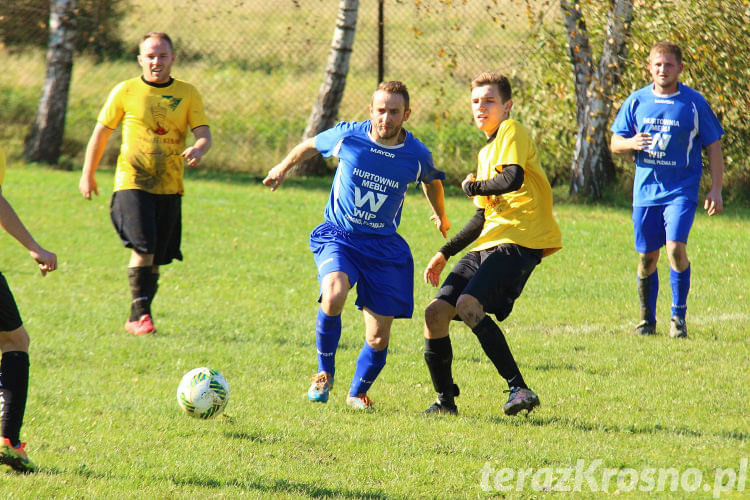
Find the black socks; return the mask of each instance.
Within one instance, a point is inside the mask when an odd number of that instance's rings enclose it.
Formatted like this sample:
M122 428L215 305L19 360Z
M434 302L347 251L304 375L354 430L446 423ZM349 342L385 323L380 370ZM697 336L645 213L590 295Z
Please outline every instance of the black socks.
M2 409L0 415L0 423L2 427L2 437L8 438L14 447L20 446L20 431L23 421L28 390L29 370L29 358L28 353L21 351L10 351L2 354L0 362L0 398L2 398Z
M145 314L151 314L150 308L158 286L158 281L159 273L152 273L152 266L145 266L143 267L132 267L128 268L128 277L132 298L130 320L135 321Z
M425 346L424 357L432 379L434 389L438 394L438 399L443 405L455 407L454 399L458 394L458 387L453 383L451 367L452 363L452 349L450 337L435 339L425 339Z
M477 337L485 353L493 363L499 373L508 383L509 387L513 387L528 388L518 368L505 338L500 328L490 317L485 315L482 321L473 328L472 330Z

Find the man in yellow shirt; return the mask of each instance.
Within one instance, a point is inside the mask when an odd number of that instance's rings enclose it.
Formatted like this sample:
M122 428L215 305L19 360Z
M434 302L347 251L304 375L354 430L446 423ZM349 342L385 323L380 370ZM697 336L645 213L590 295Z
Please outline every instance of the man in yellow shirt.
M454 398L460 394L451 374L452 350L449 335L449 324L452 319L460 319L475 333L483 349L509 387L510 396L503 408L505 414L514 415L523 410L529 412L539 404L539 398L526 384L500 328L487 314L494 314L500 322L509 315L529 276L542 259L561 248L561 234L552 212L552 191L546 176L540 165L537 151L528 131L509 116L512 105L510 83L506 77L497 73L482 73L471 82L474 124L487 136L487 144L479 151L477 174L469 174L461 185L467 196L472 197L477 210L474 216L429 262L424 273L424 280L436 287L449 258L474 242L472 249L458 261L425 311L425 359L438 397L436 402L424 413L458 414Z
M0 362L0 464L6 464L18 472L29 473L37 470L35 465L28 457L25 451L25 443L20 442L20 431L23 421L28 391L29 373L29 335L24 327L15 301L5 277L0 273L0 350L2 354ZM32 258L36 261L43 276L57 269L57 256L41 247L28 231L12 207L4 197L0 188L0 226L26 248ZM3 183L6 165L4 153L0 149L0 187Z
M184 193L183 183L184 163L193 166L198 164L211 145L211 135L200 95L193 85L171 78L171 68L175 58L171 40L165 32L150 32L142 37L137 58L142 70L141 76L120 83L113 89L100 113L88 146L78 191L87 199L98 192L95 173L110 135L119 123L123 123L122 144L118 158L110 213L113 224L125 246L131 249L128 273L132 299L130 316L125 325L125 329L137 336L155 332L151 311L151 304L157 289L159 266L168 264L174 259L183 260L180 249L181 231L181 197ZM188 126L195 137L195 144L185 147Z

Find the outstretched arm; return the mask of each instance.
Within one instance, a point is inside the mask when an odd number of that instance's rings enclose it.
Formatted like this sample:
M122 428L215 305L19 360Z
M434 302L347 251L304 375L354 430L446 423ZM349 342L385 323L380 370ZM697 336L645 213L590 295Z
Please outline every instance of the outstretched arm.
M192 146L186 148L180 155L186 159L188 165L192 167L197 165L212 145L212 138L209 126L205 125L201 125L192 130L194 136L196 140Z
M85 199L91 199L91 193L98 195L98 187L95 178L95 174L109 138L113 130L97 122L91 137L87 146L82 174L79 183L79 190Z
M43 277L48 272L54 271L57 267L57 258L55 254L44 249L35 241L22 222L12 207L2 195L0 190L0 226L23 245L38 264Z
M444 199L444 188L441 180L434 180L429 183L422 183L422 189L434 213L430 218L445 238L447 237L447 232L450 228L450 222L445 212Z
M722 188L724 164L720 139L706 147L711 178L711 187L705 198L704 207L710 217L723 212Z
M319 153L315 146L315 137L306 140L294 147L282 161L271 169L263 180L263 184L270 187L271 191L275 191L284 181L289 169L296 164L307 160Z

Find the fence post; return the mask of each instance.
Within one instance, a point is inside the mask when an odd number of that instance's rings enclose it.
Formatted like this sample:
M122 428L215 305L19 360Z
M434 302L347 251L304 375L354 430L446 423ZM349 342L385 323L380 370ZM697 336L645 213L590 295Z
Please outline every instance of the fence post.
M384 0L379 0L378 3L378 80L375 85L377 85L384 80Z

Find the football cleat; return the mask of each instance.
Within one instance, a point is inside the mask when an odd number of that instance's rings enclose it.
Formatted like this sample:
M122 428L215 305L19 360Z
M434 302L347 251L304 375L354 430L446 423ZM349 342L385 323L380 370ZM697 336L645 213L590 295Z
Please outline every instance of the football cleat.
M673 338L687 338L687 329L684 317L674 316L671 319L670 330L669 335Z
M326 403L329 398L329 393L333 386L333 377L326 372L320 372L313 376L312 383L307 393L308 400L315 402Z
M456 405L450 405L444 402L442 402L438 399L436 402L423 412L425 414L437 414L458 415L458 411Z
M348 406L354 409L359 410L374 410L373 404L369 397L365 394L360 394L356 396L347 396L346 402Z
M523 410L527 410L527 415L536 407L540 405L539 397L531 390L527 388L511 387L509 391L504 391L510 393L509 398L503 408L504 414L512 416Z
M655 335L656 331L655 330L656 323L651 323L646 320L642 320L634 329L634 333L646 336L651 335Z
M25 451L25 447L26 443L21 443L17 448L12 446L10 440L6 438L2 438L0 441L0 464L6 464L18 472L25 473L32 473L37 471L37 467L28 457Z
M144 314L137 320L132 320L128 319L126 322L125 327L126 330L134 335L139 336L152 333L156 333L156 329L151 318L150 314Z

